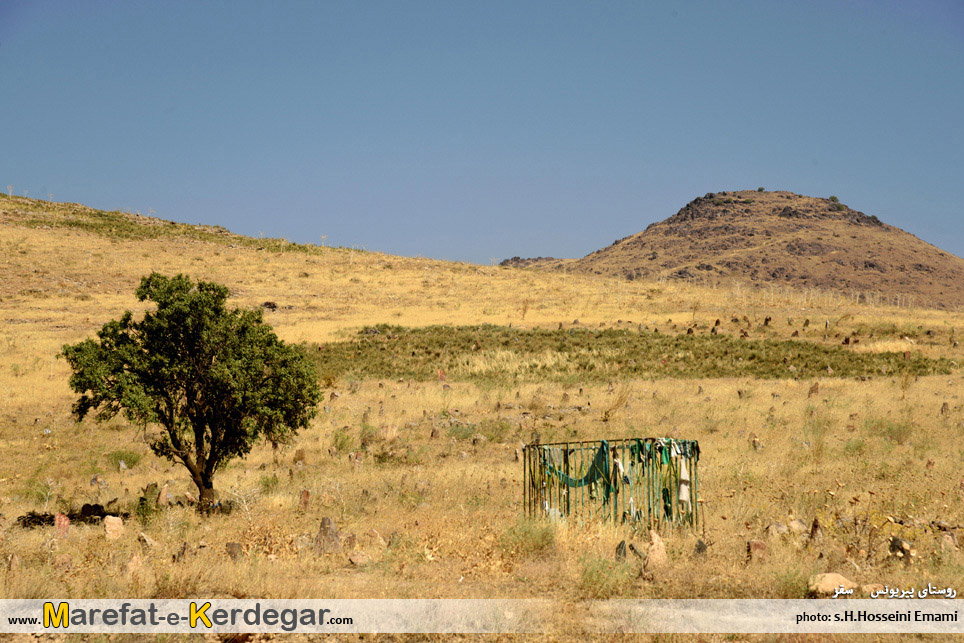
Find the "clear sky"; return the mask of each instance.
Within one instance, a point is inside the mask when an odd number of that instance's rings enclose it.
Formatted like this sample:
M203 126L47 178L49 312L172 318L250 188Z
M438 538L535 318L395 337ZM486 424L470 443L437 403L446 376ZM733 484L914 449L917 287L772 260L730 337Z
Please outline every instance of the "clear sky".
M0 189L30 196L147 213L178 221L223 225L236 232L389 252L487 263L510 256L580 256L673 214L692 198L711 191L764 188L838 198L958 255L964 255L964 1L947 1L573 2L484 1L148 2L0 0Z

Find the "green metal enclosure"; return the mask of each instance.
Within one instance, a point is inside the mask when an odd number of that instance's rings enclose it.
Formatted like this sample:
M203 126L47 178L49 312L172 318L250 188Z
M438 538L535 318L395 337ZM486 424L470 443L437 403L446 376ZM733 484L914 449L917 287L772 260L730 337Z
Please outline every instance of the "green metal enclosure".
M586 441L527 445L523 451L524 474L523 479L525 512L530 516L544 516L554 519L598 520L628 523L637 528L683 527L697 529L702 521L699 515L699 445L697 441L666 438L629 438L614 440Z

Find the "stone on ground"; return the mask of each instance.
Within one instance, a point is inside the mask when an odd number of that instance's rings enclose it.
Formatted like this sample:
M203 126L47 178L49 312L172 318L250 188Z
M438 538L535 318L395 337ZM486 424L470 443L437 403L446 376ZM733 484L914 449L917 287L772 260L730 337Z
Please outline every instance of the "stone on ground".
M845 590L852 590L858 587L856 583L837 573L824 573L811 576L808 583L808 588L811 594L819 596L832 596L841 586Z

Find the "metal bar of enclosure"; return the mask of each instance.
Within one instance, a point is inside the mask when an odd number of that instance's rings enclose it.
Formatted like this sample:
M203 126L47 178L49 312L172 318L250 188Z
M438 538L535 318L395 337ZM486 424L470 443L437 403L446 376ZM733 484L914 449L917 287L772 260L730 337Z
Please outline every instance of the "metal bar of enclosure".
M668 438L622 438L612 440L584 441L526 445L523 449L523 501L525 514L533 517L542 516L557 520L575 519L579 525L592 519L644 528L662 529L666 527L697 529L702 525L699 498L700 485L698 464L701 451L697 441Z

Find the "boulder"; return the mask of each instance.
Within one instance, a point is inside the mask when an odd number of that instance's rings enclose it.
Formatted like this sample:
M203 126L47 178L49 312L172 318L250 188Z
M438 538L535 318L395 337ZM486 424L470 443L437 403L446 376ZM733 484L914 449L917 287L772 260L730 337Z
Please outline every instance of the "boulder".
M747 555L747 562L757 562L765 560L768 555L768 548L766 543L761 540L756 539L747 541L746 549Z
M837 573L824 573L811 576L808 582L808 588L811 595L820 596L833 596L842 586L844 590L853 590L858 587L856 583Z
M156 542L148 536L144 532L140 532L138 536L138 541L141 545L145 551L149 551L156 547Z
M70 520L68 516L62 513L57 513L54 518L55 532L56 537L63 538L67 536L70 524Z
M170 499L169 488L166 482L160 489L156 499L156 503L157 507L167 507L170 503Z
M766 534L768 538L775 539L789 533L789 529L786 524L779 522L773 522L768 525L766 529Z
M954 532L943 532L941 535L941 544L940 546L942 551L956 551L958 547L957 546L956 536Z
M645 571L652 571L664 567L668 564L668 557L664 543L655 531L650 530L651 542L647 552L647 556L643 567Z
M627 556L627 544L626 540L622 540L617 546L615 555L617 561L625 561Z
M123 535L124 529L124 524L122 518L115 516L106 516L103 523L107 540L114 540L118 539Z
M227 552L231 559L236 561L241 557L243 553L243 549L241 544L237 542L228 542L225 546Z
M362 551L355 551L349 555L349 561L352 565L357 566L362 566L368 564L371 560L369 556Z
M341 540L336 526L333 520L328 517L323 517L318 532L316 536L314 545L316 553L321 554L339 553L341 550Z
M892 536L889 545L889 554L901 560L906 563L910 563L911 557L916 557L917 553L910 542L907 541L896 536Z
M804 522L799 519L792 519L788 524L788 528L793 534L797 535L802 534L808 532L808 526Z

